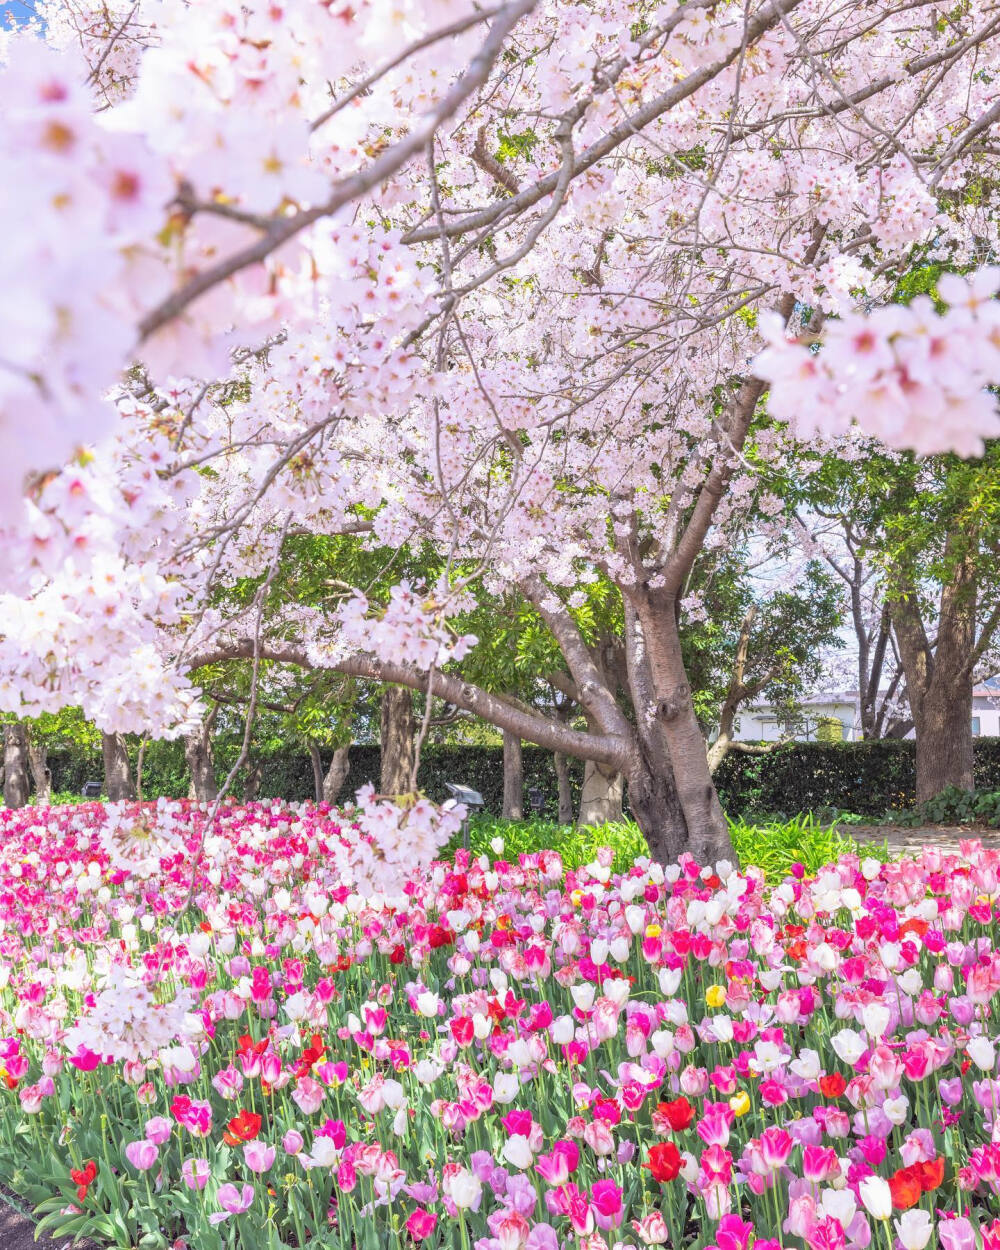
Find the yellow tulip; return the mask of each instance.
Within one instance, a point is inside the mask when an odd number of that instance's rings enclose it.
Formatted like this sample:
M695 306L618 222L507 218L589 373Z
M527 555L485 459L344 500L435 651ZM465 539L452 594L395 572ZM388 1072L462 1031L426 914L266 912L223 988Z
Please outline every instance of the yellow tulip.
M743 1116L751 1110L751 1102L749 1096L744 1090L729 1098L729 1105L731 1109L737 1117Z

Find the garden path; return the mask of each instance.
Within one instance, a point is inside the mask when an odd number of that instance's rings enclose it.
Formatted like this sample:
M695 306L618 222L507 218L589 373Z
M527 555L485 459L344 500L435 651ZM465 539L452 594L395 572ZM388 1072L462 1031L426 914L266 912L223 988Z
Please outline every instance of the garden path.
M926 847L934 846L951 853L959 853L960 842L969 839L979 839L988 849L1000 849L1000 830L964 827L934 826L907 828L894 825L874 825L870 826L843 826L842 832L860 842L887 843L891 852L898 855L916 854Z

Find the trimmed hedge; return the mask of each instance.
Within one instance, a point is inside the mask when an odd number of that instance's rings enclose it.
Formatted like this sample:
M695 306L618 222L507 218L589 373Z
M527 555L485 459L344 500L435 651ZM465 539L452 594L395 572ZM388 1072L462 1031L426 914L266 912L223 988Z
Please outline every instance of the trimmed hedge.
M499 815L503 807L503 747L453 746L426 744L422 750L419 785L429 796L440 801L448 797L447 782L469 785L483 794L486 812ZM259 796L303 800L315 797L311 759L305 751L287 748L253 756L263 766ZM143 765L143 798L185 797L189 787L182 741L157 741L147 744ZM79 794L86 782L104 778L100 753L71 748L54 748L48 753L54 791ZM547 798L541 815L555 821L558 815L557 783L551 751L525 745L523 752L526 808L531 787L540 788ZM377 786L380 772L380 747L376 744L354 744L350 754L350 773L343 794L350 794L369 781ZM216 773L221 782L238 756L238 743L216 742ZM578 802L583 776L583 761L569 760L574 807ZM138 746L130 744L129 750L134 773ZM238 776L234 792L242 793L244 778ZM331 752L321 752L324 769L328 766Z
M793 813L831 807L873 818L915 804L915 741L890 739L845 743L797 743L763 756L731 752L720 766L716 778L722 804L731 815ZM979 790L1000 790L1000 738L979 738L974 741L975 784Z
M855 743L798 743L761 756L731 751L715 777L724 809L732 816L786 814L832 807L870 817L913 806L915 799L915 743L911 740L881 740ZM427 745L423 748L419 781L422 789L438 801L447 797L446 782L466 783L484 794L486 812L497 815L502 811L502 747ZM254 757L262 764L261 796L298 800L313 798L313 775L308 753L290 747ZM182 797L187 794L188 776L181 742L156 741L146 747L143 775L143 797ZM80 793L85 782L103 778L100 753L60 747L48 753L55 791ZM541 748L524 746L525 804L530 788L540 787L546 796L543 817L557 818L557 787L552 754ZM1000 738L982 738L975 741L975 781L979 790L1000 790ZM351 771L344 793L352 792L368 781L377 785L380 772L380 752L377 744L352 746ZM221 741L216 746L217 773L221 781L238 754L238 744ZM569 760L574 806L578 802L583 773L583 761ZM238 777L235 792L241 794L243 778ZM134 769L137 746L130 747ZM330 753L323 751L324 768Z

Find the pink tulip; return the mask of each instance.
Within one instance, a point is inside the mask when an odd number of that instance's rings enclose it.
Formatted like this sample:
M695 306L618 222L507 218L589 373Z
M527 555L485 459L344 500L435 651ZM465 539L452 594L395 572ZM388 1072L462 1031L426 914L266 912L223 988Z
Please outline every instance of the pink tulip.
M415 1240L422 1240L432 1235L437 1223L437 1215L418 1206L409 1216L405 1222L405 1226Z
M184 1159L181 1170L184 1183L189 1189L196 1190L204 1189L211 1174L211 1168L208 1160L204 1158Z
M209 1222L216 1225L227 1219L231 1215L238 1215L249 1209L253 1202L254 1196L253 1186L247 1183L239 1190L233 1183L225 1183L218 1188L217 1199L223 1210L209 1215Z
M971 1223L967 1218L959 1216L955 1218L941 1220L937 1227L938 1238L943 1250L974 1250L976 1243L976 1233Z
M148 1119L145 1125L145 1136L147 1141L160 1145L169 1140L172 1132L172 1126L169 1120L161 1116Z
M276 1152L275 1147L258 1140L244 1143L244 1160L248 1168L252 1171L259 1174L268 1171L274 1163Z
M772 1125L763 1131L760 1137L760 1149L765 1165L772 1170L776 1170L784 1166L790 1156L796 1142L787 1131Z
M611 1180L602 1180L594 1183L591 1189L591 1205L596 1223L600 1228L607 1230L618 1226L622 1221L622 1190Z
M139 1171L147 1171L156 1164L158 1157L158 1145L145 1139L128 1143L125 1147L125 1154L130 1164Z

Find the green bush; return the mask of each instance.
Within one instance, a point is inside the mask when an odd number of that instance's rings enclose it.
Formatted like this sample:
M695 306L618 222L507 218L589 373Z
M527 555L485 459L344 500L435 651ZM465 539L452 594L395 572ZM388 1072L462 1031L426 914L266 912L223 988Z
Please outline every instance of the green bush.
M536 820L513 822L478 816L470 821L469 840L471 854L498 857L491 844L496 838L503 838L502 856L514 862L518 855L545 850L558 850L568 871L591 862L601 846L608 846L615 852L613 871L625 873L637 857L648 851L637 825L631 820L576 829ZM851 852L884 859L889 855L885 845L860 844L807 814L787 821L771 821L761 824L730 820L730 831L735 853L742 867L753 866L760 868L771 883L781 881L800 865L805 874L813 875L826 864L836 861L840 855ZM462 843L461 835L452 841L445 853L449 858Z
M1000 790L970 792L952 786L945 789L940 794L909 811L896 815L894 823L914 827L926 824L962 825L984 825L996 828L1000 827Z
M915 741L889 739L846 743L795 743L764 756L732 752L719 767L716 780L723 806L730 815L739 817L773 813L783 815L832 808L870 818L882 818L886 812L909 810L915 804ZM977 791L1000 791L1000 738L979 738L974 741L974 778Z

